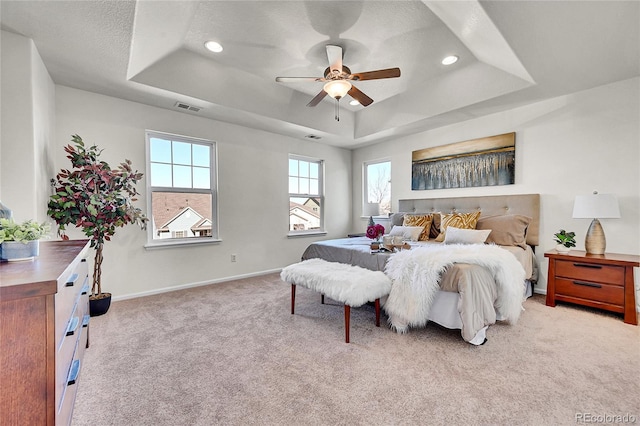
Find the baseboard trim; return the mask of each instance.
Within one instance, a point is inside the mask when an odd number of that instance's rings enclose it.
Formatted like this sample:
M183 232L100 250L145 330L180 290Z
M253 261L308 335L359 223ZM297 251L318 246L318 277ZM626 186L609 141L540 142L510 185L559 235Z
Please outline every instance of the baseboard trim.
M127 295L115 296L112 297L112 301L116 301L132 299L149 296L181 290L226 282L231 281L260 276L281 272L282 268L278 268L276 269L268 270L245 274L221 278L213 280L191 283L175 286L161 288Z

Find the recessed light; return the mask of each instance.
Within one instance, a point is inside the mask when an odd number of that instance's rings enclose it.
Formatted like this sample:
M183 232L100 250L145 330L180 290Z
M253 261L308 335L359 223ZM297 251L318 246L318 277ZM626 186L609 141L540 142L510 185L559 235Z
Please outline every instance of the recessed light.
M360 102L356 100L353 100L348 103L353 106L360 105Z
M453 64L457 62L459 58L455 55L451 55L446 57L442 60L442 64L445 65L449 65Z
M223 51L223 47L217 42L213 41L208 41L203 45L210 51L216 53L218 53Z

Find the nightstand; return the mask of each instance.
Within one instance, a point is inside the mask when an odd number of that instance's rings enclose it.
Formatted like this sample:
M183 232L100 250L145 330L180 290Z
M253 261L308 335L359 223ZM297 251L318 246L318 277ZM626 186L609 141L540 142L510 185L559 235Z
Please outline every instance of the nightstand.
M590 255L583 251L571 251L567 253L563 253L553 250L544 254L549 260L546 306L554 307L557 301L568 302L611 311L624 314L624 323L638 325L635 301L634 276L633 267L640 267L640 256L610 253L602 255Z

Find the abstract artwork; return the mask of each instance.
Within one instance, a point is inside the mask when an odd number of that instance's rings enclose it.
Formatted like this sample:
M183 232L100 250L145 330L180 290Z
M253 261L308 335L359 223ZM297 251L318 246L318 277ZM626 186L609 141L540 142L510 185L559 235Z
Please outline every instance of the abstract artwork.
M422 190L490 186L514 184L515 179L515 132L477 139L424 149L412 152L412 190Z

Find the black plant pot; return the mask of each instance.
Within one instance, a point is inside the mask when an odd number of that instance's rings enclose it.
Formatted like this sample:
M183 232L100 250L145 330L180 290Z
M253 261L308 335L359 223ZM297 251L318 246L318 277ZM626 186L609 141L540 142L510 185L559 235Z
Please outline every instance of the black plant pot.
M106 313L109 309L111 301L111 293L104 293L100 295L100 298L96 298L90 297L89 301L90 305L90 316L93 317L102 315Z

